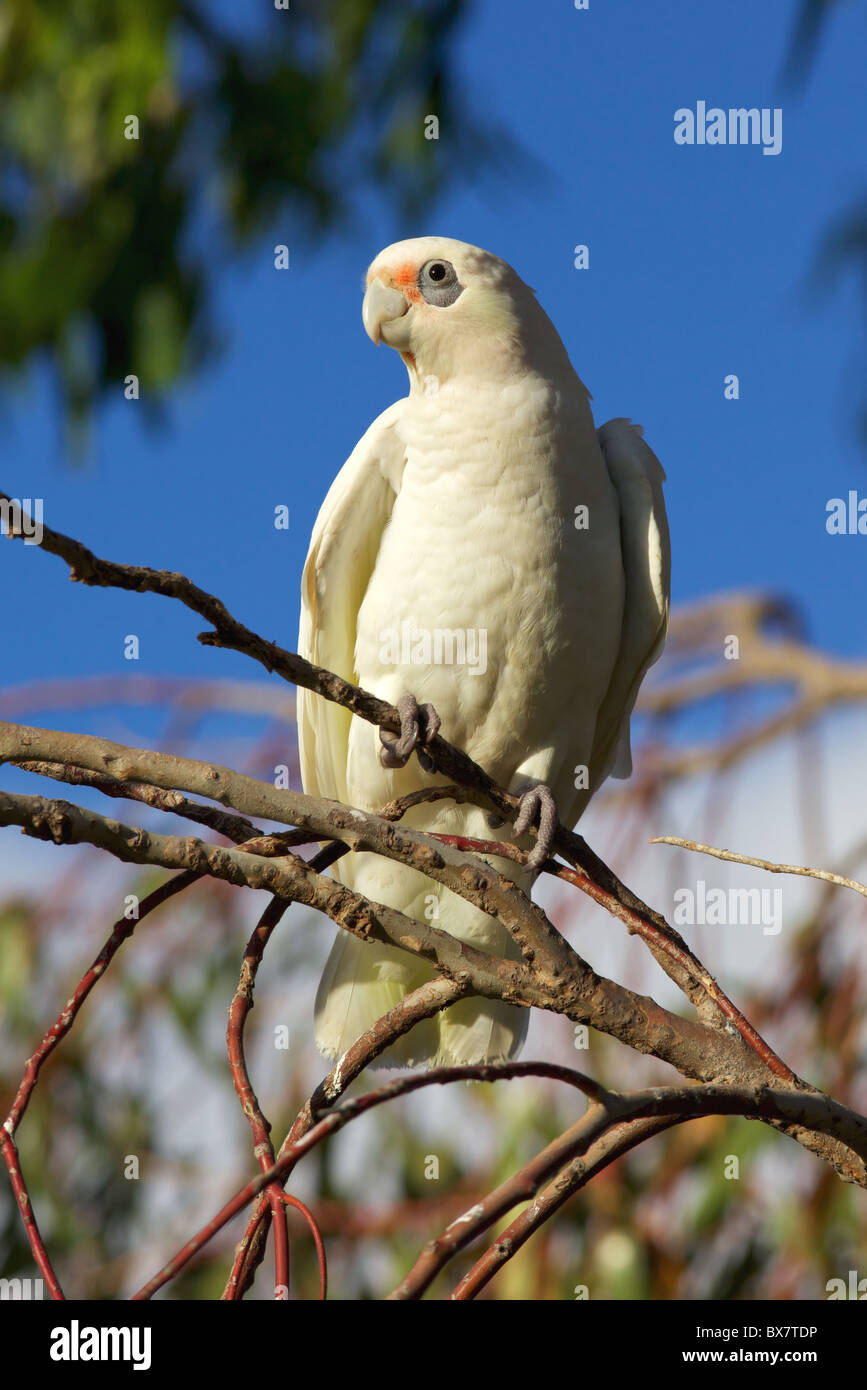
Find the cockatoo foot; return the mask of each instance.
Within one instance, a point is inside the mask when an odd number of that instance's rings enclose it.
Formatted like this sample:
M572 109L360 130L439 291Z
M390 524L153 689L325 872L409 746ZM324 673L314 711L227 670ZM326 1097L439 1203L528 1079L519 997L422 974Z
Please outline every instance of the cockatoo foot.
M379 752L380 763L387 768L404 768L414 750L417 755L420 765L425 772L432 773L436 771L435 763L424 748L437 734L441 725L440 718L431 702L419 705L412 694L408 693L400 697L397 706L401 721L401 732L397 736L380 728L379 734L382 747Z
M521 794L519 811L513 826L515 835L522 835L534 824L538 825L537 841L526 861L527 868L538 870L552 854L552 844L559 820L558 810L553 794L547 785L541 783L528 789Z

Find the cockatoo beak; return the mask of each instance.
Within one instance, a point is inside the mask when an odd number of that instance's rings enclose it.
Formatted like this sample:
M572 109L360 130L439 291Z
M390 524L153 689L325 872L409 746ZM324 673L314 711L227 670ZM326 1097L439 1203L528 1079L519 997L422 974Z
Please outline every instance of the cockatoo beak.
M365 294L362 307L362 319L365 330L375 345L382 340L391 346L396 346L392 336L388 333L389 325L406 314L410 306L406 297L398 290L387 286L377 277L372 280Z

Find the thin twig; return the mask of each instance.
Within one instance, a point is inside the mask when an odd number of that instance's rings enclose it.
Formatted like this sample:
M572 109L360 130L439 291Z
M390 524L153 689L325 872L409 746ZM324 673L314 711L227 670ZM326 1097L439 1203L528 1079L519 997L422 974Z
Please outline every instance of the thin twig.
M244 1029L247 1018L254 1005L254 990L256 975L268 940L287 909L288 903L273 897L261 915L246 947L238 986L230 1007L227 1031L227 1045L232 1078L243 1112L251 1127L255 1157L263 1172L273 1167L275 1156L270 1136L270 1125L264 1116L249 1076L244 1049ZM275 1245L275 1289L278 1297L285 1288L288 1297L289 1281L289 1258L286 1216L281 1184L274 1184L266 1190L274 1225Z
M821 869L773 862L744 855L729 850L717 848L694 841L672 836L652 837L647 843L654 844L665 844L708 855L727 862L731 862L761 869L773 873L809 877L835 885L846 887L867 898L867 886L855 880Z
M319 1301L325 1301L327 1297L327 1262L323 1238L318 1224L309 1208L299 1199L291 1194L281 1193L282 1200L287 1205L299 1211L304 1218L311 1232L316 1250L319 1272Z
M635 1119L614 1125L588 1146L582 1156L571 1160L497 1238L458 1283L450 1296L455 1301L471 1300L518 1251L566 1202L575 1193L612 1162L650 1137L684 1121L686 1117L655 1117Z
M195 882L199 875L192 873L181 873L163 883L140 902L136 919L121 917L114 925L110 936L89 968L85 973L60 1015L44 1036L40 1044L28 1060L14 1100L3 1126L8 1134L14 1136L32 1095L42 1067L47 1058L72 1027L86 999L97 982L104 974L122 944L131 937L138 923L163 903Z
M52 1265L41 1235L25 1180L21 1171L17 1146L5 1124L0 1130L0 1147L9 1175L15 1201L24 1226L28 1242L36 1264L49 1291L52 1301L63 1301L65 1297Z
M436 978L413 990L369 1028L337 1062L301 1109L279 1152L279 1158L284 1157L294 1143L310 1130L322 1112L331 1107L369 1064L417 1023L434 1016L468 993L467 982ZM243 1297L264 1254L264 1243L269 1215L267 1202L261 1197L256 1204L236 1253L229 1279L221 1297L225 1300L235 1300Z
M834 1138L858 1157L863 1184L867 1160L867 1119L819 1093L728 1084L658 1088L632 1094L609 1092L581 1073L543 1063L507 1063L444 1068L402 1077L334 1109L288 1149L285 1145L274 1167L247 1183L158 1273L134 1295L135 1300L148 1299L179 1272L200 1249L249 1202L273 1182L283 1181L298 1161L323 1140L377 1106L430 1085L470 1080L489 1081L536 1075L564 1081L593 1096L592 1104L580 1121L568 1132L575 1148L570 1149L564 1135L544 1152L548 1156L534 1170L540 1181L588 1145L611 1124L643 1117L668 1116L696 1117L709 1114L744 1115L814 1131ZM467 1214L452 1224L462 1232L447 1242L448 1247L441 1264L463 1245L489 1223L484 1217L496 1208L495 1220L507 1208L501 1188L484 1200L482 1216ZM434 1276L439 1266L426 1270L424 1288ZM520 1184L515 1184L515 1201L521 1200Z

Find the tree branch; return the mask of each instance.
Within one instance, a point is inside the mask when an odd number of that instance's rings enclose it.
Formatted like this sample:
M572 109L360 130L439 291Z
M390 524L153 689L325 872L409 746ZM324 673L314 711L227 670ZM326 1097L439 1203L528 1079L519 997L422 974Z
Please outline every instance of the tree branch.
M572 1160L545 1186L476 1262L456 1286L450 1297L456 1301L471 1300L518 1251L536 1231L558 1211L570 1197L612 1162L647 1139L683 1121L681 1117L651 1117L615 1123L587 1147L583 1155Z
M744 855L729 850L716 848L694 841L672 836L663 836L650 839L649 844L666 844L711 856L721 860L758 868L773 873L811 877L834 885L846 887L867 898L867 887L855 880L821 869L773 862Z
M253 1198L277 1180L282 1182L301 1157L352 1120L387 1101L430 1085L470 1080L491 1081L529 1075L555 1077L584 1090L591 1086L594 1098L585 1115L524 1169L451 1225L447 1235L422 1253L419 1272L407 1287L422 1292L449 1257L524 1197L528 1183L538 1183L583 1151L613 1123L645 1117L694 1117L711 1114L745 1114L779 1125L812 1130L835 1139L858 1156L863 1171L867 1157L867 1120L819 1094L757 1086L714 1085L654 1089L632 1094L607 1092L582 1074L542 1063L508 1063L438 1069L401 1077L365 1095L346 1102L316 1123L305 1135L283 1151L274 1166L247 1184L133 1298L147 1299L181 1270L182 1266Z
M631 1094L606 1092L590 1106L580 1120L558 1137L525 1166L451 1224L443 1234L427 1244L405 1278L389 1296L391 1300L418 1299L452 1257L519 1203L535 1198L543 1182L559 1172L560 1176L546 1189L541 1207L537 1201L516 1225L524 1240L591 1176L587 1156L595 1146L592 1173L649 1134L671 1123L710 1114L736 1114L776 1121L804 1123L837 1139L845 1134L845 1144L867 1161L867 1120L824 1097L758 1087L707 1085L698 1087L659 1088ZM610 1135L612 1128L635 1122L667 1121L630 1137L629 1132ZM506 1242L499 1263L515 1252ZM489 1256L484 1267L493 1273L494 1256ZM510 1240L508 1231L497 1244Z
M35 837L62 843L92 843L127 862L147 863L209 875L237 885L258 889L317 908L360 939L397 946L423 957L447 977L465 981L475 994L529 1007L539 1007L595 1027L642 1052L649 1052L698 1080L758 1078L767 1075L763 1062L745 1046L741 1038L669 1012L655 1002L595 973L576 953L572 970L562 971L491 956L429 924L408 917L393 908L366 899L333 880L317 874L307 862L288 852L267 860L246 850L212 845L197 839L165 836L128 826L67 802L0 792L0 824L18 824ZM487 898L465 887L464 896L484 907Z

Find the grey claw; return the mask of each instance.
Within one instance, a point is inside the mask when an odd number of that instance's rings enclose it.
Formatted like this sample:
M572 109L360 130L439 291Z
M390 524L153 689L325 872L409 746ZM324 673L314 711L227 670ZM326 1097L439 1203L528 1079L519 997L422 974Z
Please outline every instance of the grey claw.
M395 735L380 728L379 735L381 744L380 759L383 766L390 768L401 768L405 766L416 744L419 734L418 706L413 695L405 695L400 698L397 706L401 721L400 735Z
M522 794L518 813L513 826L514 835L519 836L525 833L534 823L538 822L537 840L526 861L527 868L539 870L552 853L552 843L557 829L559 818L556 802L552 793L546 785L540 784L530 788Z
M431 756L421 747L417 747L416 750L418 761L423 771L429 774L434 774L436 771L436 766Z
M388 768L404 768L414 749L422 769L430 774L436 771L435 763L425 747L437 734L441 726L440 718L431 702L419 706L414 696L408 693L398 699L397 706L401 721L401 730L398 736L381 729L379 733L381 745L379 756L381 764Z

